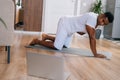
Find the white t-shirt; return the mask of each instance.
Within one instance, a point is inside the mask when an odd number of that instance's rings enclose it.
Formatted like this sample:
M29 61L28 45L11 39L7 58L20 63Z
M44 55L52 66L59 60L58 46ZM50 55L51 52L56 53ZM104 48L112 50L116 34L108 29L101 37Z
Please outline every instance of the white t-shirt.
M81 16L69 17L65 17L66 21L65 19L66 23L66 26L65 26L67 30L66 30L69 35L71 35L76 32L82 32L87 33L86 29L86 25L88 25L93 28L95 28L96 24L97 24L97 20L98 14L92 12L88 12L90 13L87 13Z
M71 35L76 32L82 32L87 33L86 29L86 25L88 25L92 27L92 28L96 28L95 27L97 23L97 19L98 15L92 12L88 13L87 13L81 16L71 17L63 17L59 20L58 25L56 36L55 40L54 45L57 49L61 50L63 46L69 47L72 37Z

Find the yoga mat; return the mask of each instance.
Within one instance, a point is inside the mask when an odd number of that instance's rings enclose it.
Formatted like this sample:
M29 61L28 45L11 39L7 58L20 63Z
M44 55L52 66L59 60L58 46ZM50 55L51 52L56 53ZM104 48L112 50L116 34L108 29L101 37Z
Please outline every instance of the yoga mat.
M94 56L92 52L89 50L77 48L64 48L61 50L57 50L46 47L45 47L41 45L35 45L33 46L29 45L24 47L28 48L41 49L50 51L59 52L67 54L79 55L82 56L93 57ZM103 51L99 51L97 52L106 56L106 59L111 59L112 55L110 52Z

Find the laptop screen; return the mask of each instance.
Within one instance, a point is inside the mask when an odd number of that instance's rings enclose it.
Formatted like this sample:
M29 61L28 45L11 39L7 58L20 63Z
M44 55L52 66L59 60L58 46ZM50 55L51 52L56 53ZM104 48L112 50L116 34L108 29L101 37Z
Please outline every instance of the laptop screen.
M35 53L27 52L27 71L29 76L39 77L40 78L44 78L50 80L64 80L64 58L62 57L50 55L41 54Z

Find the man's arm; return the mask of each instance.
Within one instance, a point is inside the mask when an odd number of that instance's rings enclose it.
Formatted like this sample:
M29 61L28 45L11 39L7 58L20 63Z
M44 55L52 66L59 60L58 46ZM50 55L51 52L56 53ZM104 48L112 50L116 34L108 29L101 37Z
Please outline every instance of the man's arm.
M96 45L96 44L95 31L96 30L91 27L87 25L86 24L86 29L88 33L90 42L90 46L91 50L93 53L95 57L105 58L105 56L101 54L97 54Z

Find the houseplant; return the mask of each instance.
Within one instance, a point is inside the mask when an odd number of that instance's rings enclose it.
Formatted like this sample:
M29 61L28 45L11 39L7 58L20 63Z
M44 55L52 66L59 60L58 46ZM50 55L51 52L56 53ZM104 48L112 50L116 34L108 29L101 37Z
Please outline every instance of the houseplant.
M0 18L0 22L2 22L2 23L7 30L7 25L6 24L2 18Z
M18 6L21 6L21 4L20 0L17 0L19 1L15 4Z
M99 14L103 13L102 1L100 0L96 0L96 2L92 8L92 10L91 11L95 13Z

